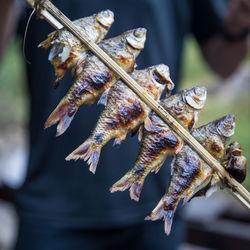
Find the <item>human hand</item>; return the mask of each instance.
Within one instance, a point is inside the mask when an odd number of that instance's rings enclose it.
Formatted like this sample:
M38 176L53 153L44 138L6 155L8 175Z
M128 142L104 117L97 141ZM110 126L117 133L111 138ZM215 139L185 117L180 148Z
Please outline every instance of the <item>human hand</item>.
M236 36L240 34L245 33L250 30L250 0L231 0L229 4L229 8L224 18L223 23L224 27L226 30L230 35L234 35Z

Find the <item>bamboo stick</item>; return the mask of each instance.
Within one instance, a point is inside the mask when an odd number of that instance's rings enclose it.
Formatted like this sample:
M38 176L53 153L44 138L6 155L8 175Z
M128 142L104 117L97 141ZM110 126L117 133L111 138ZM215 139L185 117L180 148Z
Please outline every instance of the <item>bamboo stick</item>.
M230 176L217 160L185 129L181 125L160 105L148 94L144 90L140 85L136 82L121 68L101 49L94 43L88 40L74 24L59 10L48 0L36 1L36 3L42 3L38 4L40 13L45 19L55 27L58 27L58 22L68 29L73 34L80 40L97 56L125 82L141 99L144 102L162 118L176 133L196 151L207 164L213 168L213 170L217 172L221 179L224 179L229 185L228 189L235 198L245 207L250 211L250 194L243 186ZM25 0L34 8L36 7L34 0ZM47 11L50 15L46 13ZM53 18L50 17L51 14Z

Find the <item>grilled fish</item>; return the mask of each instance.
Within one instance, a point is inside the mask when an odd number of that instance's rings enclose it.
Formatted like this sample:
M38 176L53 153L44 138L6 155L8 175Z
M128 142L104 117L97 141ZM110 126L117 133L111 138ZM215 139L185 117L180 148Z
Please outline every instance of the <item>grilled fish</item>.
M225 168L232 176L235 179L239 182L241 183L245 180L246 176L246 172L247 162L246 157L242 155L242 149L239 143L237 142L233 142L231 143L230 143L226 151L227 159L226 163L225 161L224 164Z
M172 169L171 178L166 193L152 212L151 215L145 218L147 220L155 220L160 219L163 217L165 221L165 231L167 235L170 233L173 217L178 204L181 199L184 198L183 205L190 200L194 193L212 177L213 172L212 168L205 163L199 156L188 144L184 143L184 145L180 152L175 156L172 162ZM221 161L225 158L225 146L231 136L233 135L235 127L235 119L233 115L228 115L224 117L199 128L194 130L192 134L214 157Z
M57 78L54 85L56 88L68 69L75 65L78 60L84 61L87 54L86 52L87 48L72 33L65 28L63 28L49 34L46 40L39 44L39 47L42 47L46 49L51 48L48 59L54 67ZM107 33L114 21L114 16L113 12L109 10L105 10L91 16L79 19L73 22L89 40L96 43L100 41L105 37Z
M118 80L118 76L112 71L96 56L91 53L90 52L85 62L78 67L80 68L75 70L80 72L73 85L65 96L60 102L56 108L51 114L45 124L45 129L58 122L57 131L57 136L61 135L67 129L71 122L79 107L83 104L89 105L94 103L101 95L105 90L109 88ZM142 28L132 30L128 31L117 37L102 41L98 45L118 64L126 71L130 72L134 69L135 59L143 48L146 38L146 29Z
M242 149L239 143L237 142L234 142L230 143L226 150L226 158L225 160L221 162L225 169L229 172L231 176L239 182L241 183L245 180L246 176L246 172L247 162L246 157L242 155ZM213 173L212 177L208 184L198 191L192 198L197 197L203 196L208 197L218 190L223 189L223 185L226 184L224 180L221 181L221 180L216 173Z
M133 168L129 171L117 182L110 188L110 192L123 191L130 188L130 198L138 201L146 176L151 172L157 173L161 167L168 155L176 154L181 148L183 144L182 140L172 131L166 123L165 123L152 111L149 117L145 122L145 128L143 132L143 137L138 156ZM180 92L161 101L161 105L187 129L191 131L198 121L198 115L205 103L206 99L206 88L198 86L198 87L191 88Z
M96 125L89 138L65 159L67 160L76 159L84 159L90 166L90 171L94 173L99 159L101 149L110 139L115 138L114 145L119 144L125 139L128 132L133 131L135 132L149 114L150 110L139 98L135 93L120 80L111 88L107 99L107 103L96 124ZM153 66L143 70L134 71L130 76L143 87L146 92L152 96L155 100L159 99L161 94L165 88L169 91L173 89L174 85L169 76L169 70L166 65L160 64L162 65Z

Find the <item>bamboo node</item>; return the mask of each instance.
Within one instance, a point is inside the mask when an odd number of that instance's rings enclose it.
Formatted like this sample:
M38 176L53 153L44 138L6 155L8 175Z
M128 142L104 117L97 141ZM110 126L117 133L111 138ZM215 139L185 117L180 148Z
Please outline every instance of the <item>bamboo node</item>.
M42 15L42 11L45 10L44 4L46 0L34 0L34 7L36 11L36 14L37 18L42 19L44 19L44 16Z

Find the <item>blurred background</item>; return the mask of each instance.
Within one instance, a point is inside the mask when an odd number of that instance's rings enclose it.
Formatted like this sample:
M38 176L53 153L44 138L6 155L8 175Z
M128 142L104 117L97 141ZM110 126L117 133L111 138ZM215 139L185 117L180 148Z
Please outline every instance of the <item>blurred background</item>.
M0 105L1 109L0 114L0 185L4 184L12 188L19 188L22 184L25 177L28 147L26 131L28 113L28 99L26 95L26 79L24 71L24 67L25 61L22 54L20 38L14 38L10 44L0 65ZM199 121L199 125L209 122L227 114L234 114L236 117L236 131L231 141L239 141L249 162L250 158L250 56L242 63L233 76L228 79L223 81L212 73L204 61L194 38L190 36L186 40L182 69L182 77L180 89L202 84L208 88L208 96L206 104L200 115ZM229 245L232 244L245 247L248 244L250 250L250 220L249 213L228 194L224 191L215 194L207 200L198 198L194 199L191 203L186 205L185 217L188 222L188 238L186 243L181 246L181 250L194 249L221 249L213 247L213 241L219 238L222 240L227 240ZM6 201L0 200L0 250L4 250L11 249L17 232L17 217L13 206ZM249 174L243 185L250 191L250 179Z

